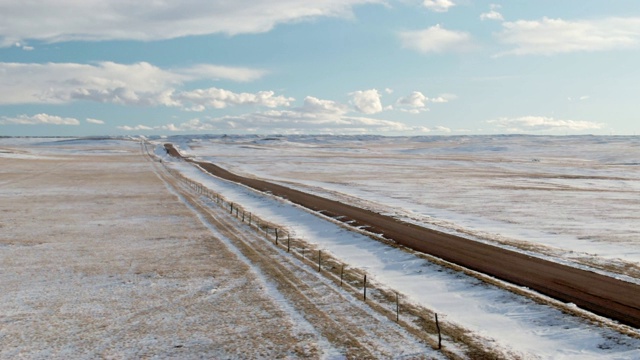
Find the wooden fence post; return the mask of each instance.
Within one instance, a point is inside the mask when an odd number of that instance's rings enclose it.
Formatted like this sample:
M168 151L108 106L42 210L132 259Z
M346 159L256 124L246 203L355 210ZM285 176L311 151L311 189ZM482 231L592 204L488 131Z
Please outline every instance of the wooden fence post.
M441 336L441 332L439 324L438 317L437 313L435 313L435 320L438 333L438 349L441 349L441 344L442 340Z
M363 286L364 292L364 301L366 301L366 297L367 281L367 276L365 273L364 278Z

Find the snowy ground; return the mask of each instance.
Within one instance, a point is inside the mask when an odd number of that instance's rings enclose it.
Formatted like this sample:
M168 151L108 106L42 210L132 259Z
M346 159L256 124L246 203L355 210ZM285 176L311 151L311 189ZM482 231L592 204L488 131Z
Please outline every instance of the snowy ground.
M250 229L236 230L225 211L213 207L207 211L197 211L180 183L171 178L160 164L143 155L140 144L132 141L53 139L0 139L0 303L0 358L66 359L71 358L310 358L379 357L442 358L441 354L388 319L375 313L330 283L317 283L318 275L293 262L287 266L314 288L302 294L299 286L288 288L281 286L269 267L255 265L261 259L246 255L238 246L244 241L264 240Z
M344 323L349 332L354 332L375 357L410 356L418 351L431 357L452 356L475 358L460 340L453 337L451 328L464 327L469 336L500 357L532 359L638 359L640 355L640 332L628 328L626 335L515 294L350 231L290 204L203 174L189 164L164 158L163 165L201 183L264 220L276 225L352 268L366 272L376 288L399 292L402 304L412 304L438 313L445 329L444 353L434 352L360 305L360 299L330 286L331 282L314 276L293 255L269 246L260 250L267 258L247 253L242 245L261 246L270 242L259 241L245 223L224 220L228 212L218 209L212 200L188 194L180 183L158 178L164 171L161 165L143 160L138 143L105 141L103 148L94 142L44 145L34 140L23 146L16 139L0 139L0 227L3 235L0 239L0 357L62 358L80 353L88 357L208 357L212 358L339 357L345 354L345 345L329 335L331 321L317 323L315 311L300 310L310 306L324 314L359 313ZM242 153L231 150L254 144L220 146L218 138L211 147L188 148L185 140L180 144L191 152L215 149L224 155L207 155L234 165L233 170L243 170L243 163L228 159L234 154L242 160ZM287 287L278 285L279 278L270 275L269 262L286 267L301 283ZM327 155L316 164L327 171L331 155L359 152L326 143ZM350 302L339 307L323 300L324 292ZM319 294L306 290L301 296L294 291L318 286L329 286ZM302 155L301 179L313 169ZM401 350L392 347L391 338L402 338ZM384 205L384 197L366 201ZM304 149L318 144L294 144ZM163 156L159 141L155 152ZM102 160L101 167L89 160ZM42 227L32 227L35 219Z
M565 314L555 308L540 304L497 287L485 284L475 278L433 264L416 256L374 241L365 236L349 231L329 222L318 221L317 217L297 207L259 194L247 188L213 178L182 162L172 162L171 166L181 171L188 177L225 196L231 201L273 223L286 226L289 231L353 267L363 269L380 285L398 291L409 301L438 312L447 321L469 329L490 346L502 349L504 354L515 354L521 358L562 359L599 359L603 358L634 359L640 357L640 341L636 330L633 338L611 330L592 325L583 319ZM163 151L158 149L158 154L162 155Z
M257 176L399 217L441 230L460 233L468 237L534 252L563 261L571 261L630 276L636 283L640 277L640 158L640 137L591 137L476 136L395 138L383 137L296 136L269 137L244 136L216 137L174 137L169 140L178 143L185 152L217 164L237 173Z

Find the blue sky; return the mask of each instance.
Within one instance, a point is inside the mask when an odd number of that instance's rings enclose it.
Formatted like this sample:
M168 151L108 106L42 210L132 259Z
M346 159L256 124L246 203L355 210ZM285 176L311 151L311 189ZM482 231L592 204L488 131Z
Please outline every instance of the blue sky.
M0 0L0 135L93 135L231 133L287 134L291 133L421 135L524 133L529 134L640 134L638 97L640 85L640 1L575 1L367 0L246 0L226 1L166 0L150 2L81 0L51 1L22 1Z

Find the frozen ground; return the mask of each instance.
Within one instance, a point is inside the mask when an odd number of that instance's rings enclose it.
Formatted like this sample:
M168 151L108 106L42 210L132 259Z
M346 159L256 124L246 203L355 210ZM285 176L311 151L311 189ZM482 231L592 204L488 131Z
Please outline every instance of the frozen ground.
M602 328L578 317L567 315L553 307L539 304L526 298L482 282L477 279L432 263L416 256L374 241L367 237L347 230L327 221L319 221L315 215L285 202L258 194L253 190L208 176L189 164L165 157L165 161L188 177L225 196L230 201L241 205L247 210L270 222L284 226L290 232L352 267L362 269L379 285L399 292L406 300L437 312L448 322L468 329L487 346L502 350L502 356L511 356L527 359L635 359L640 357L640 342L637 330L631 330L636 336L631 337L606 328ZM158 149L158 154L162 155L163 151Z
M290 136L264 137L254 136L174 137L169 139L179 144L184 151L205 160L209 160L239 174L261 177L358 205L446 231L461 233L469 237L535 252L563 261L572 261L630 276L636 283L640 277L640 160L640 137L577 136L573 137L499 136L416 137Z
M139 143L130 141L54 139L0 139L0 358L66 359L71 358L243 358L342 358L347 355L358 357L390 357L406 355L412 358L440 358L440 354L387 319L374 313L328 284L318 284L313 288L323 296L309 291L303 294L279 285L276 278L238 248L240 234L245 241L260 237L250 230L234 231L225 222L226 212L212 208L208 218L198 212L163 168L143 155ZM311 284L317 276L310 270L306 276L293 263L290 270ZM327 304L320 312L318 302L336 302Z
M242 247L263 245L243 223L224 220L227 214L202 197L191 195L169 177L162 181L163 168L141 157L139 145L131 142L90 142L7 144L0 138L0 226L2 233L0 240L0 357L63 358L83 353L83 357L236 358L312 357L339 358L345 354L344 336L331 337L331 331L340 332L343 326L332 327L332 321L316 320L332 314L357 314L344 323L345 331L360 339L376 357L415 356L417 351L430 357L442 357L360 305L360 300L335 289L284 251L266 247L252 256ZM352 232L287 203L205 175L190 165L165 159L164 164L230 199L261 218L284 227L291 233L352 267L366 271L375 286L400 292L400 299L438 312L446 330L454 325L466 328L477 341L507 358L542 359L636 359L640 357L640 334L627 328L632 337L540 304ZM282 262L287 274L296 274L294 286L280 286L269 267ZM449 354L465 356L465 346L446 334L444 345ZM332 298L349 299L349 303L328 301L329 293ZM399 339L402 351L393 347L392 338Z

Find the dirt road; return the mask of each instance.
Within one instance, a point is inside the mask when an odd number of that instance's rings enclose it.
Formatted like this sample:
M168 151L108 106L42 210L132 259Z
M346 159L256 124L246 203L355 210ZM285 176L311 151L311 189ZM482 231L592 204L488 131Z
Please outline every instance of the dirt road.
M485 244L400 221L394 218L261 180L239 176L210 163L184 159L197 164L214 176L240 183L260 191L268 192L310 209L341 220L355 226L365 227L373 233L383 234L383 236L409 248L432 255L465 267L536 291L562 301L575 304L579 307L640 329L640 286L613 278ZM170 155L182 158L178 151L169 143L164 146Z

